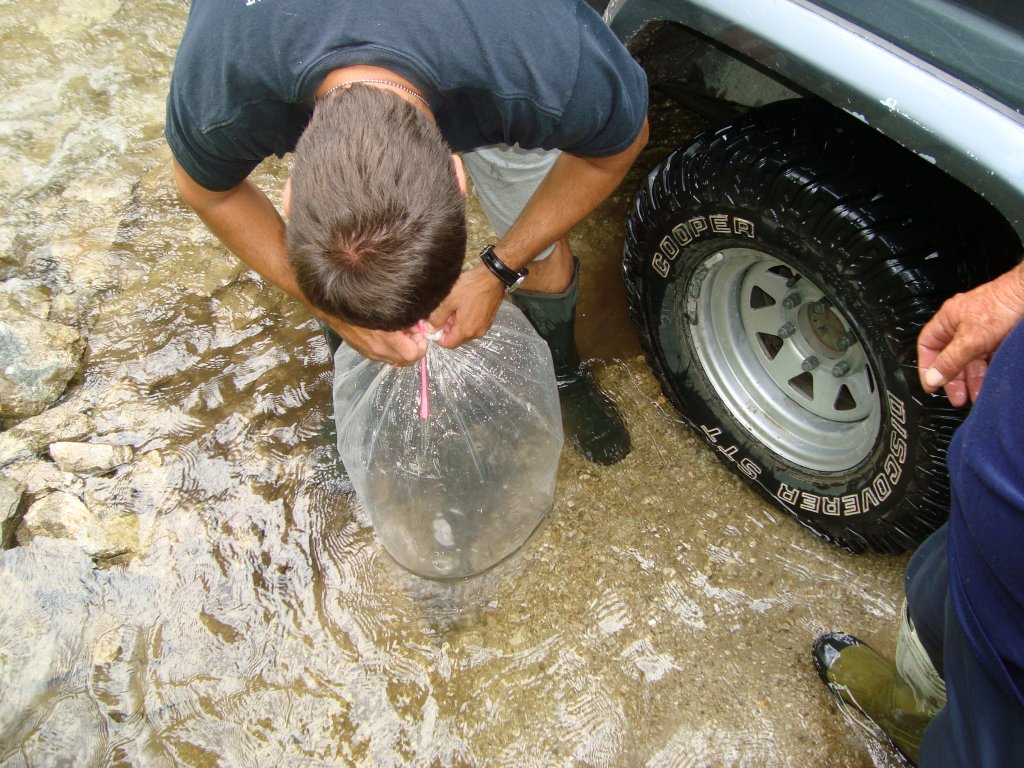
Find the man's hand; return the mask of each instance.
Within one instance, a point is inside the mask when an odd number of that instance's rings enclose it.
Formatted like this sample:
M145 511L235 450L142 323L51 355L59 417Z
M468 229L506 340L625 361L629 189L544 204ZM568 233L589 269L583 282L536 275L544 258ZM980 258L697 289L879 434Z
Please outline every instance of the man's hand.
M977 398L992 354L1017 323L1024 317L1024 270L1019 266L995 279L947 300L936 314L921 330L917 345L919 374L923 388L930 393L943 388L952 404L959 407Z
M646 118L631 145L617 154L603 157L583 157L562 152L517 219L496 245L503 263L519 271L550 245L560 243L572 228L595 209L617 187L648 140L649 130ZM482 263L462 275L446 298L430 317L431 324L445 332L439 344L453 349L466 341L482 337L492 325L504 293L504 285ZM560 291L565 285L553 288L538 280L540 268L530 267L531 273L524 285L529 290ZM567 274L572 275L571 260L565 262ZM566 242L565 259L571 259Z
M395 332L380 331L349 324L336 318L323 317L324 321L341 336L344 341L367 358L401 367L413 364L426 354L427 344L425 336L415 327Z
M443 331L439 344L444 347L452 349L470 340L481 338L491 328L504 293L504 285L483 264L479 264L462 274L445 299L431 315L429 319L432 326Z

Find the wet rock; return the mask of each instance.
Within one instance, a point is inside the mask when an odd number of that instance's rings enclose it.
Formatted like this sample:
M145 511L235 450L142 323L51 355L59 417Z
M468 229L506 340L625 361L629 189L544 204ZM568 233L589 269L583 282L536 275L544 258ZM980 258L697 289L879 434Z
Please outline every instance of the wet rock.
M73 178L60 194L63 198L88 204L106 211L123 211L129 204L136 181L118 174L107 174L102 176L90 175Z
M42 452L51 443L57 441L74 441L94 432L95 424L92 417L80 411L81 403L69 402L47 410L36 416L22 421L5 432L0 432L0 468L15 461L31 458Z
M38 497L54 491L66 491L81 496L85 489L85 484L83 479L73 474L62 471L54 462L40 459L34 458L15 462L7 466L4 471L14 481L23 484L25 493L32 497Z
M105 757L106 740L102 737L104 723L100 718L95 704L87 696L67 697L56 700L48 719L40 723L37 730L31 733L18 748L20 755L24 757L26 765L47 764L54 754L73 756L71 763L81 765L101 765Z
M132 499L132 511L141 517L153 514L162 514L183 508L183 489L187 481L186 476L187 469L180 460L172 459L165 460L159 451L150 451L140 456L131 466L126 475L127 488L125 494Z
M131 461L133 457L133 450L130 446L101 443L66 442L55 442L49 445L50 455L61 469L66 472L81 474L93 474L106 472Z
M0 418L23 418L37 415L58 399L69 383L79 373L86 342L76 330L67 326L42 320L16 306L11 302L0 316L0 360L4 361L0 370Z
M52 292L47 301L48 313L36 315L51 322L77 328L83 327L86 317L96 308L100 295L120 288L126 272L119 253L115 253L109 245L116 232L116 225L106 225L33 249L28 255L25 270L35 275L45 276L44 282Z
M66 492L55 492L44 497L30 506L16 532L17 543L23 547L37 537L68 539L76 541L85 553L95 559L109 559L134 552L138 547L138 530L136 517L129 515L120 515L105 518L95 514L79 497Z
M96 27L111 21L121 4L115 0L86 1L82 0L66 0L59 5L60 13L41 14L37 24L39 31L56 41L68 38L83 37Z
M62 293L54 297L51 306L49 319L53 322L74 327L81 327L85 315L90 309L89 302L82 296L76 293Z
M30 506L17 533L18 543L23 546L37 536L53 538L75 539L92 523L92 517L88 508L77 496L64 492L55 492L44 497Z
M15 256L14 248L15 236L15 228L5 225L0 225L0 279L5 279L14 273L14 269L18 266L18 261Z
M26 313L40 320L47 320L51 305L50 291L38 281L19 278L14 278L4 281L0 286L0 317L13 317L15 313Z
M18 514L25 486L0 474L0 546L6 549L13 543L15 533L20 519Z
M119 288L122 272L117 254L106 248L85 247L74 240L70 240L51 244L51 257L55 263L62 265L68 290L73 294L65 299L64 304L72 305L88 306L100 293ZM112 229L104 233L90 233L90 242L110 243L116 231Z

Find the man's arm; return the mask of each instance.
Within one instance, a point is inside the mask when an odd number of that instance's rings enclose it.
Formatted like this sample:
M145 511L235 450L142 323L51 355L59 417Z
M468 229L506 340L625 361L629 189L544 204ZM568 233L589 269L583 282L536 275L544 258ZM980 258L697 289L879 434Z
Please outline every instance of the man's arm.
M942 387L953 405L960 406L977 398L992 354L1017 323L1024 317L1024 265L1019 265L1006 273L965 293L955 295L944 303L937 313L921 330L917 344L919 375L924 389L932 393Z
M243 262L266 279L306 306L309 311L332 327L343 339L366 357L398 365L410 364L425 355L426 343L422 336L411 331L387 332L371 330L352 325L324 313L311 306L299 287L295 275L288 264L284 222L269 198L248 179L232 189L221 192L209 190L196 183L177 161L173 161L174 178L183 201L195 211L211 231Z
M517 271L528 265L541 251L565 237L573 227L588 215L616 189L647 142L649 130L646 118L639 133L627 150L608 157L590 158L562 153L517 220L495 247L495 251L505 264ZM482 263L463 274L448 296L430 317L431 324L446 331L442 344L450 348L484 335L492 324L505 288ZM532 273L522 285L526 289L559 293L565 286L539 285Z

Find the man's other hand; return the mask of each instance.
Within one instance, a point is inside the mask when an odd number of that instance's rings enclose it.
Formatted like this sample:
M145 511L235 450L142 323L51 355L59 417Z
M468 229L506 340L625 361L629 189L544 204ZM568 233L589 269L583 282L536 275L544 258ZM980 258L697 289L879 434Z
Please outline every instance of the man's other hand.
M952 404L959 407L977 398L992 354L1017 323L1024 317L1024 270L1019 266L1006 273L965 293L957 294L946 301L935 315L921 330L917 344L919 374L923 388L930 393L943 388Z
M348 344L367 358L400 367L414 364L426 354L427 342L423 334L415 327L393 332L374 330L346 323L336 318L324 318L325 322Z

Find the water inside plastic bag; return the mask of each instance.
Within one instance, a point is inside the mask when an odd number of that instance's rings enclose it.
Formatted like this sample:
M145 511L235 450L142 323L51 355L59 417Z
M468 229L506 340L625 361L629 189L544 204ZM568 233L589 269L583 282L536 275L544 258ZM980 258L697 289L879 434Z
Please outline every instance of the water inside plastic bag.
M488 569L519 549L550 510L563 439L556 381L548 347L516 307L503 301L494 323L486 336L450 351L430 341L426 358L429 417L421 418L421 375L419 366L399 368L366 359L345 344L335 354L334 400L340 457L383 547L398 563L419 576L442 579L466 577Z

